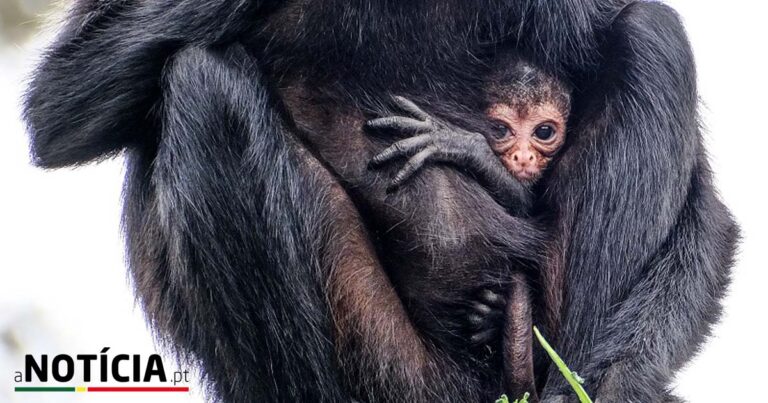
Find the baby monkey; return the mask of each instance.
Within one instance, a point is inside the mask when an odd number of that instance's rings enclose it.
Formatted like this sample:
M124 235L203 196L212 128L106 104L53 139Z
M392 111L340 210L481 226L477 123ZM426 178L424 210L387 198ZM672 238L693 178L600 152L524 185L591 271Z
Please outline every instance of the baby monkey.
M470 131L438 119L425 112L413 102L403 97L394 97L395 104L410 116L392 116L375 119L367 122L369 128L394 130L414 136L396 142L373 158L371 165L376 168L398 158L409 158L391 181L390 190L397 188L414 175L428 162L452 163L471 172L499 203L515 215L528 215L531 204L531 188L538 180L564 144L571 100L570 89L566 84L524 60L515 57L511 62L506 58L500 69L488 78L484 91L486 95L482 133ZM504 309L503 341L504 369L508 392L515 396L530 392L532 401L537 401L532 354L532 316L531 295L524 272L517 271L512 273L506 306L498 304L503 298L485 289L474 306L479 306L469 315L468 320L473 331L470 342L474 346L488 345L496 338L500 327L491 317L490 311Z
M367 124L369 128L394 130L415 136L396 142L373 158L370 165L377 167L403 157L409 158L392 180L390 189L397 188L414 175L428 162L452 163L469 171L485 186L498 201L513 213L526 214L530 203L527 190L538 180L565 142L566 124L570 111L570 88L563 82L524 60L515 59L504 63L503 67L489 77L484 92L486 94L484 128L481 133L469 131L438 119L425 112L413 102L403 97L394 97L395 104L410 116L391 116L370 120Z
M488 136L491 149L500 157L502 163L512 175L520 181L529 184L538 180L554 156L564 144L566 132L566 123L570 110L570 93L561 82L526 64L518 64L517 69L521 78L504 85L506 80L497 78L488 90L492 101L486 113L492 124L492 130ZM505 74L516 73L505 70Z

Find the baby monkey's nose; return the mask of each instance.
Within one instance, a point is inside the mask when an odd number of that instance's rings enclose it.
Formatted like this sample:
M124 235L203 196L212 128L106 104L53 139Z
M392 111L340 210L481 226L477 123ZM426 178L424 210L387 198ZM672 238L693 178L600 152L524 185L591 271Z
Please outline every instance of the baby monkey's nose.
M514 163L522 167L525 167L529 165L534 163L535 157L533 153L529 150L526 149L522 149L517 151L512 155Z

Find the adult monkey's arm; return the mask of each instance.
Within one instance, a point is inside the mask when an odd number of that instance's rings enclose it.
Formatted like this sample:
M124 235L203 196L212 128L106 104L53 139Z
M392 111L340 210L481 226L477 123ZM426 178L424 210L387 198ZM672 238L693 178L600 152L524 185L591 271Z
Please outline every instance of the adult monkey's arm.
M201 1L197 0L160 0L148 1L126 0L78 0L71 9L64 27L36 70L26 98L25 116L32 138L32 152L35 164L45 167L58 167L82 163L115 154L128 145L151 143L151 113L160 98L160 73L168 58L180 48L189 44L203 45L224 42L257 25L260 18L282 1L230 0Z
M306 400L337 401L348 399L335 364L329 308L311 248L314 237L306 232L322 227L323 215L296 218L293 229L285 222L300 210L315 211L322 206L317 199L296 197L292 185L301 182L297 157L285 157L292 148L280 135L281 121L256 75L248 83L238 71L237 54L177 53L189 44L214 44L234 38L240 30L252 28L262 1L78 1L77 2L63 30L36 71L27 96L25 113L30 132L34 162L46 168L77 164L111 155L127 147L128 169L125 196L124 218L130 267L139 298L155 331L179 352L204 364L204 375L211 381L216 395L229 402L286 400L296 397ZM246 151L262 152L261 172L250 172L253 182L242 183ZM187 131L205 144L192 150L173 136ZM228 124L247 112L254 133ZM260 135L264 142L248 150L243 149L245 134ZM241 141L227 147L213 136L226 134ZM203 72L216 79L210 83L200 82ZM192 62L200 62L199 70L190 71ZM212 149L232 152L210 155ZM225 94L224 82L234 85ZM230 115L215 114L229 109ZM269 176L280 171L283 177ZM243 193L258 186L252 194Z
M599 402L660 402L670 398L667 391L673 372L689 359L717 318L732 259L737 229L728 213L715 196L698 126L696 80L693 57L682 25L674 11L662 4L638 2L626 7L614 20L604 45L604 62L594 82L577 95L577 121L572 132L576 142L556 170L553 181L553 203L560 216L559 234L566 271L565 317L556 346L567 363L587 380L586 388ZM569 388L553 368L544 393L545 397L567 392Z

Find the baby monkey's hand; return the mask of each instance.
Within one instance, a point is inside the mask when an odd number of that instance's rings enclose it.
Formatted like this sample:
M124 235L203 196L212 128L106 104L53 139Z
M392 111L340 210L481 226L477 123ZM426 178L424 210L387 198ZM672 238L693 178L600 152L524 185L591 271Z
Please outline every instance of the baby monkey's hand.
M482 134L468 131L438 119L425 112L409 99L395 95L392 100L398 108L407 113L408 116L391 116L374 119L365 123L368 128L379 130L393 130L414 136L396 142L373 158L370 163L370 167L379 167L388 163L395 159L404 157L408 159L392 180L389 187L389 191L396 189L413 176L428 162L443 162L454 163L461 166L466 166L471 163L470 158L479 154L484 158L491 160L494 156Z
M433 117L408 99L396 95L392 100L398 108L405 112L408 116L390 116L370 120L365 124L369 129L382 130L391 130L413 136L397 141L374 157L368 165L374 169L400 158L409 158L392 179L387 191L393 191L413 176L428 162L437 162L450 163L462 168L473 176L481 185L485 187L496 201L515 215L526 214L530 206L530 194L526 186L514 178L504 167L489 145L484 134L469 131Z

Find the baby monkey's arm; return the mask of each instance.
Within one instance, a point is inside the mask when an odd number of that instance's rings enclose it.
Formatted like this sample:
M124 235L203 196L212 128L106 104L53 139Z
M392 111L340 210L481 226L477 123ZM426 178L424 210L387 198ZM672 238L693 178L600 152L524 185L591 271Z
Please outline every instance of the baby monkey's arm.
M374 168L382 166L397 158L409 158L391 181L390 190L396 189L413 176L428 162L436 162L451 163L467 170L487 189L497 202L514 214L525 215L530 207L531 198L527 187L508 172L488 144L486 138L482 134L468 131L444 121L438 120L425 112L414 103L406 98L397 96L393 102L409 116L391 116L374 119L367 122L368 128L393 130L414 136L396 142L373 158L370 164Z

